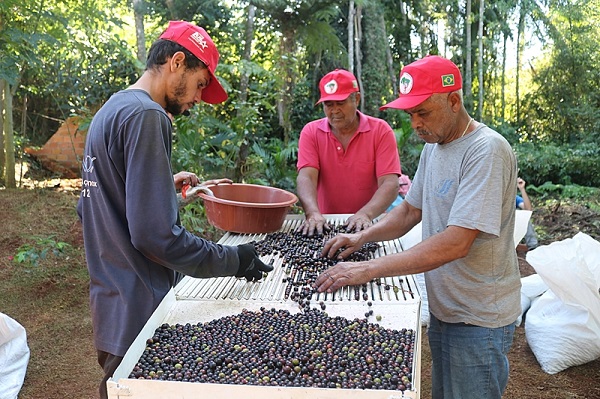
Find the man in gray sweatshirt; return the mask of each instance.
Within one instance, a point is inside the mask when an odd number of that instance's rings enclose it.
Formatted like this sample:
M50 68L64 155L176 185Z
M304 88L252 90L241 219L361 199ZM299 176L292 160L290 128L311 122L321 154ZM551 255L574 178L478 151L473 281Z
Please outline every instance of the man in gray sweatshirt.
M237 276L256 281L273 268L260 261L253 245L227 246L217 244L191 234L180 224L176 191L184 184L198 184L198 177L189 173L173 174L170 161L172 145L172 115L184 114L198 102L219 103L227 100L227 95L214 74L219 58L218 49L204 29L183 21L172 21L159 39L150 48L145 72L132 86L113 95L93 118L87 134L82 171L82 190L77 210L82 222L86 255L90 278L90 303L98 360L105 373L100 389L101 398L107 398L106 383L120 363L127 350L158 305L182 274L198 277Z

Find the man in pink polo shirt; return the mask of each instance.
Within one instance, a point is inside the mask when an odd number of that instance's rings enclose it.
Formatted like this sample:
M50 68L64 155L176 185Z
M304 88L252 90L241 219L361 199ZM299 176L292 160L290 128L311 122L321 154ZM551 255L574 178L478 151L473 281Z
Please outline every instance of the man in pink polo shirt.
M304 210L306 219L300 229L305 235L322 234L328 227L324 214L352 214L345 223L350 230L360 231L372 225L373 219L382 214L397 197L399 187L398 178L401 173L400 160L395 136L389 124L383 120L366 115L358 111L360 96L357 80L353 74L345 70L337 69L322 77L319 85L321 96L317 104L322 103L325 117L308 123L301 132L299 141L298 162L297 193Z

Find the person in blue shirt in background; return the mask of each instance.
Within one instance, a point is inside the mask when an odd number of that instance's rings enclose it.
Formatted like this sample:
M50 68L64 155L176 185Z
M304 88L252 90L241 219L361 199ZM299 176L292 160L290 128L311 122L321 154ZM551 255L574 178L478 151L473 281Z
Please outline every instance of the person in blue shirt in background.
M531 202L525 189L526 182L520 177L517 180L517 186L521 195L516 194L516 209L527 210L532 211L533 209ZM524 242L528 250L532 250L538 246L538 242L534 227L530 219L528 223L527 231L524 238Z
M410 188L412 182L410 178L406 174L401 173L399 177L399 184L398 197L394 201L388 208L385 212L390 212L393 208L397 206L403 201L407 194Z

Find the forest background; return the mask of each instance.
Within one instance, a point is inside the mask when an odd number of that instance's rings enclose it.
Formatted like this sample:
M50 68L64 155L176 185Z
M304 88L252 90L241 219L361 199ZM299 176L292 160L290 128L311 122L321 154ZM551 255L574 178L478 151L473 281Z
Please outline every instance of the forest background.
M0 6L0 91L3 141L0 150L0 181L7 187L16 187L14 168L24 156L23 148L43 145L68 116L80 117L80 134L85 134L86 123L111 94L135 81L143 71L146 50L171 20L184 19L204 26L219 47L221 58L217 73L230 98L220 105L199 104L190 116L175 119L173 169L195 171L205 178L226 176L238 181L271 185L294 191L297 142L301 128L309 121L324 116L321 107L314 105L318 98L318 82L324 74L336 68L348 68L358 77L362 95L361 111L387 120L396 132L404 174L413 175L423 143L413 135L407 116L398 110L378 111L381 105L397 97L397 77L402 66L430 53L451 58L463 71L466 106L475 118L494 128L509 140L518 156L521 175L534 190L589 194L587 187L600 187L600 41L600 1L556 0L449 1L443 0L405 1L394 0L344 1L313 0L301 1L261 0L243 1L191 0L61 0L50 2L39 0L3 0Z

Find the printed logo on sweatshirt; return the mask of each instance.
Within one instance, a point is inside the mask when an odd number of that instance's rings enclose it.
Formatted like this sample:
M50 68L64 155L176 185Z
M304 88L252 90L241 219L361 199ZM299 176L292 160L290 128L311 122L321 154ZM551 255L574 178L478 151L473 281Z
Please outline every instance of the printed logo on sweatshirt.
M92 173L93 171L93 163L96 158L91 156L87 155L84 159L82 163L82 167L84 172L88 173Z

